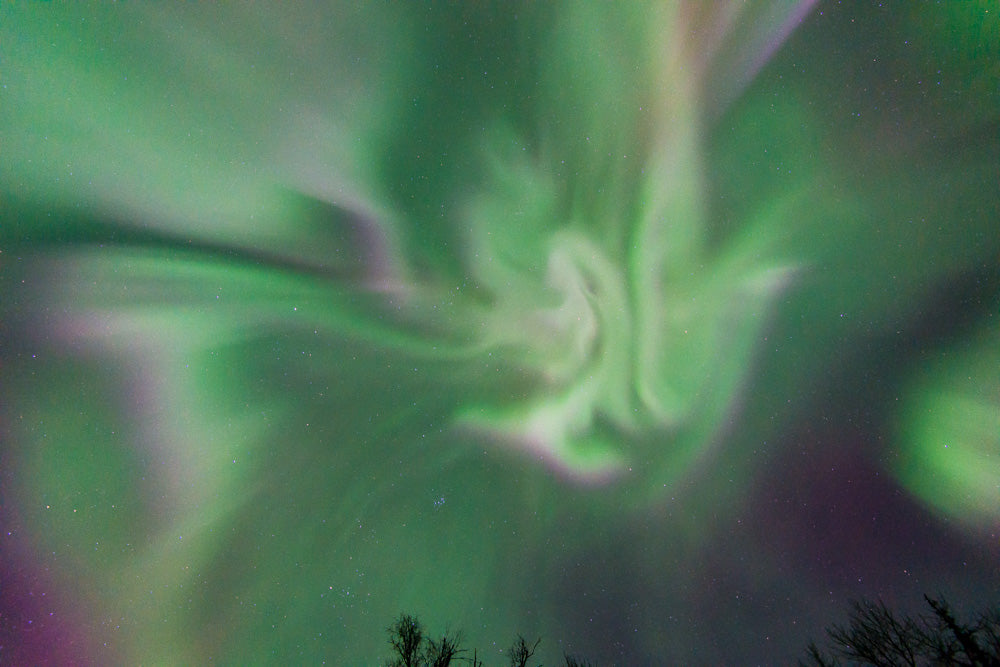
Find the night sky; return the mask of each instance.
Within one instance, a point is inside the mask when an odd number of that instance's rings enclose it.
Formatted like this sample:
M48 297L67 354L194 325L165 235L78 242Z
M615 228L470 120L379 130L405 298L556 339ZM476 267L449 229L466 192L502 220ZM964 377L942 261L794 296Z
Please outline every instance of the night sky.
M4 3L0 19L0 664L379 664L389 657L385 629L400 612L416 614L433 633L459 629L488 665L502 665L515 636L542 637L538 661L556 666L566 651L602 665L788 664L831 623L846 621L849 599L880 598L898 611L920 612L923 594L944 595L961 615L1000 601L1000 8L991 0L959 2L634 2L185 4Z

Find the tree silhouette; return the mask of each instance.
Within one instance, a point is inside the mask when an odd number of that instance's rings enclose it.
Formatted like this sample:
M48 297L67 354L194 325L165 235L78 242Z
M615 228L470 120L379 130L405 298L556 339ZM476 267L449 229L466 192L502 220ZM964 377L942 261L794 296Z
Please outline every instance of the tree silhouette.
M401 614L397 620L387 628L390 644L395 655L388 661L387 667L448 667L457 656L465 650L460 648L461 633L446 634L439 640L427 637L422 625L416 617L408 614Z
M462 633L444 634L439 641L427 636L417 617L403 613L387 629L390 644L394 654L385 665L389 667L449 667L455 660L463 660L473 667L483 667L483 663L478 657L478 651L473 650L471 656L459 657L463 653L468 653L467 649L461 648ZM540 637L532 645L521 634L509 650L510 667L529 667L528 662L533 656L541 641ZM590 664L571 656L564 654L566 667L590 667Z
M852 601L848 625L834 625L827 629L833 657L828 659L812 641L807 648L808 661L799 664L828 667L841 664L841 659L853 664L881 667L947 665L975 667L1000 667L1000 608L994 608L977 614L970 624L959 623L944 599L933 599L925 595L925 599L933 614L915 617L898 616L881 601Z
M443 635L440 641L436 641L432 639L428 639L428 644L425 655L426 664L430 667L448 667L453 659L460 653L465 651L459 647L461 640L461 634L457 633L451 636Z
M532 657L537 647L541 640L537 639L533 645L529 646L523 636L519 635L517 641L511 646L509 655L511 667L527 667L528 660Z
M423 629L416 617L403 614L386 630L389 634L389 641L396 655L388 664L388 667L420 667L423 656Z

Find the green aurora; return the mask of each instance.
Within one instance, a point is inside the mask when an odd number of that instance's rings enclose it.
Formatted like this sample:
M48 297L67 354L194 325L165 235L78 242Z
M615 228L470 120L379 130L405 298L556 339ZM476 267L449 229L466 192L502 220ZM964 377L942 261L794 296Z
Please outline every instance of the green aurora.
M371 664L386 653L383 629L400 610L419 614L431 627L458 627L494 661L516 632L543 635L553 664L564 649L608 664L787 662L849 595L894 595L906 601L943 589L960 598L997 595L1000 512L1000 12L990 4L773 2L503 3L337 3L302 6L10 4L0 9L0 236L3 300L3 495L9 635L0 649L15 660L120 664ZM892 494L921 536L946 535L969 566L938 560L871 565L835 548L813 562L785 544L770 507L803 459L826 465L831 456L885 474L857 494ZM877 557L901 554L889 540L862 533ZM806 521L801 543L823 544L824 526ZM840 500L816 489L809 504L835 507ZM925 575L907 591L897 577L915 568Z

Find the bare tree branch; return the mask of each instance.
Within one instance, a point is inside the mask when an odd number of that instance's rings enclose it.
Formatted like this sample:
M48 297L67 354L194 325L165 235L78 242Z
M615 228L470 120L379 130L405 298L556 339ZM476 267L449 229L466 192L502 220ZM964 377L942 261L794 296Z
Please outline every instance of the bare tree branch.
M510 650L510 663L511 667L526 667L528 661L533 655L539 644L542 639L538 638L533 645L529 646L524 637L519 635L517 640Z
M834 625L827 629L834 660L828 660L813 642L807 648L808 663L800 661L800 666L808 664L825 667L839 664L838 657L855 664L883 667L945 665L975 667L1000 667L1000 608L979 614L971 625L959 623L945 599L934 599L924 596L933 614L914 617L896 615L881 601L852 601L848 625Z

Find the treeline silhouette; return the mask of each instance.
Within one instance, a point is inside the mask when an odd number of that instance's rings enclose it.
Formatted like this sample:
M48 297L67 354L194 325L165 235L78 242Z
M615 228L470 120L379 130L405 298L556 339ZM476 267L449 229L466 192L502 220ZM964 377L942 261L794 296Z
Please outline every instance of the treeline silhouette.
M835 624L827 627L828 645L825 653L813 641L808 644L805 658L799 661L801 667L833 667L843 665L879 667L953 667L1000 667L1000 605L976 612L968 622L960 622L944 597L934 598L924 595L931 613L915 616L901 615L891 610L880 600L851 601L847 625ZM436 639L429 636L415 615L401 614L387 629L393 654L385 667L448 667L460 660L473 667L484 667L477 650L462 647L462 632L447 633ZM542 640L531 642L519 635L507 653L510 667L542 667L528 664ZM564 653L565 667L593 667L592 663Z
M843 664L882 667L925 666L1000 667L1000 606L975 613L970 622L960 623L943 597L936 599L923 595L932 613L917 616L899 615L891 610L881 601L852 601L847 625L834 625L828 628L829 655L825 654L812 641L807 648L807 659L799 662L802 666L831 667Z
M429 636L416 616L401 614L387 629L389 640L393 655L387 663L387 667L449 667L454 661L463 660L473 667L483 667L483 663L478 657L478 651L461 647L462 637L461 632L445 633L439 640ZM514 667L530 667L529 662L541 641L540 637L532 643L519 635L508 651L509 666ZM591 664L564 653L565 667L592 667Z

